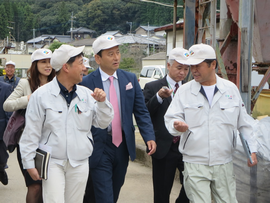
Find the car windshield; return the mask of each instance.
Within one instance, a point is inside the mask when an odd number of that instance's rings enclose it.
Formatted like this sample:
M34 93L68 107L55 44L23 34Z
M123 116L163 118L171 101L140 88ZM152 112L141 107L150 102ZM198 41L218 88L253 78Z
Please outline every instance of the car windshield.
M163 76L165 76L165 68L161 68L162 72L163 72Z
M144 66L141 71L140 76L141 77L150 77L152 76L154 71L156 72L153 74L158 75L162 78L163 76L164 78L165 73L165 69L164 65L162 68L162 66L158 67L152 66Z

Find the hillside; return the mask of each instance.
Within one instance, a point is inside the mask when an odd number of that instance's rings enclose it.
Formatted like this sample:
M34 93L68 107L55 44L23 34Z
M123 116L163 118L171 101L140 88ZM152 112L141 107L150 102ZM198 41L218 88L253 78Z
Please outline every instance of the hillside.
M173 8L163 6L151 3L146 3L139 0L64 0L66 1L58 0L0 0L0 40L8 36L9 32L18 41L26 41L32 38L34 33L36 37L43 34L66 34L69 29L70 31L72 15L73 12L73 27L85 27L96 31L98 35L110 30L119 30L124 33L130 32L130 25L126 22L132 22L132 32L140 25L145 25L160 26L166 24L172 23L173 15ZM173 5L174 0L154 0L156 1ZM183 18L183 8L178 8L178 18ZM183 0L178 0L178 5L183 5Z

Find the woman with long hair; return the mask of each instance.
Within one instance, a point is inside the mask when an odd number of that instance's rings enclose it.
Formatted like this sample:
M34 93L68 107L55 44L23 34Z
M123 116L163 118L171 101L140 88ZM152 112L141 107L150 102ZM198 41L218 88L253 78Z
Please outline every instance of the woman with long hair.
M10 96L8 97L3 106L5 111L10 112L15 111L21 109L26 109L31 95L36 89L52 80L55 75L55 70L51 68L50 59L53 53L48 49L39 49L34 51L31 57L32 64L31 65L27 72L27 79L20 79L19 83ZM17 151L17 156L20 167L24 176L27 188L28 188L26 198L26 203L42 203L42 189L41 180L35 181L31 178L26 169L23 169L19 146L18 144Z

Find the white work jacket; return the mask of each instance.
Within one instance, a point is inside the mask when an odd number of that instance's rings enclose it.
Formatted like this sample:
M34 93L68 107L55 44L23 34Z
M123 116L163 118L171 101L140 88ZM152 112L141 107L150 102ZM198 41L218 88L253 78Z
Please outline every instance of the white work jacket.
M67 102L60 93L60 88L55 77L52 81L39 88L32 94L27 107L26 118L26 125L20 141L20 147L24 169L34 168L35 167L33 158L35 157L35 152L39 145L40 144L49 146L52 150L51 157L56 160L61 161L69 160L70 164L75 167L85 162L92 153L93 149L93 140L91 132L92 125L103 129L109 125L113 118L114 112L111 104L107 99L103 102L97 102L91 95L92 91L85 87L77 85L76 96L71 102L69 107L67 106Z
M250 146L251 152L256 152L257 150L256 144L253 135L253 131L252 127L248 121L248 115L240 95L238 88L231 82L221 78L216 75L216 87L218 89L213 98L211 106L205 96L200 92L201 84L193 80L181 86L178 90L165 115L165 124L169 132L174 136L181 136L179 147L179 151L183 154L183 161L187 162L212 166L213 165L224 164L232 161L232 153L236 146L237 129L243 134ZM189 129L185 132L180 132L175 129L173 123L177 120L187 123Z

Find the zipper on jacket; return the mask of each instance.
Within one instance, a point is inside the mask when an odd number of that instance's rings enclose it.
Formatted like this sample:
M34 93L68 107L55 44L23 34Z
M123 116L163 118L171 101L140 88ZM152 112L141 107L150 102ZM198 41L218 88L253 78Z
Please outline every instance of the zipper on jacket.
M183 150L184 150L187 140L188 140L191 133L191 130L188 135L186 140L185 141L183 148Z
M235 142L235 134L233 130L233 148L235 148L236 147Z
M50 131L50 135L49 133L47 140L44 145L46 145L48 143L51 133Z

